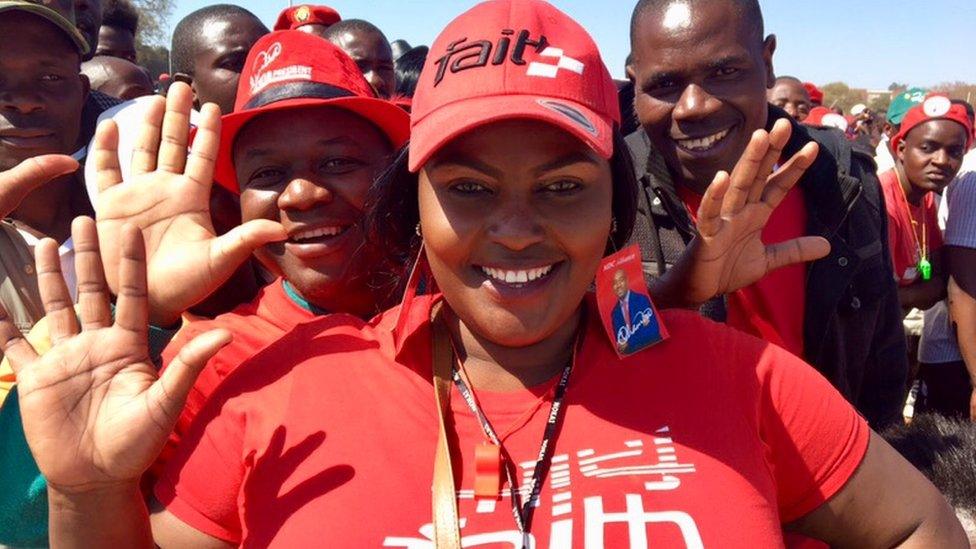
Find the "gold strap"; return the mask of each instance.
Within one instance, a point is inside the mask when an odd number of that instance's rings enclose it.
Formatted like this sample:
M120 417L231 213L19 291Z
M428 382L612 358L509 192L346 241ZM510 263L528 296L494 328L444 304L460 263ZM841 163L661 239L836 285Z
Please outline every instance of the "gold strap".
M432 493L433 520L435 548L440 549L461 549L457 502L452 463L447 435L447 419L450 415L451 380L452 376L454 353L449 333L441 320L441 305L437 304L431 312L431 321L433 344L433 381L439 417L439 434L435 457Z

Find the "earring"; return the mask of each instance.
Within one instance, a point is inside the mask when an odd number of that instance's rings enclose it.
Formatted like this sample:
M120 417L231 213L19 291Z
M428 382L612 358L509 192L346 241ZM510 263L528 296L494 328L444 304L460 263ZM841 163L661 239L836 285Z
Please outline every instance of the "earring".
M611 234L616 234L618 230L618 224L616 218L612 218L611 227Z
M420 223L418 222L415 228L415 233L418 237L423 238L421 227Z

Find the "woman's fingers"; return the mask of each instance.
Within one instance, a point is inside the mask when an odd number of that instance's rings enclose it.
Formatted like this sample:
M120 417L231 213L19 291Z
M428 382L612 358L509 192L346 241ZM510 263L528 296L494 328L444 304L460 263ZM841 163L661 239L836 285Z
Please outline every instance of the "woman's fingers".
M101 257L95 222L88 217L80 217L75 219L72 225L72 237L75 253L75 266L77 281L79 314L83 331L109 327L112 322L109 293Z
M770 210L774 210L782 201L816 159L819 152L819 147L815 142L811 142L806 145L770 177L762 198Z
M831 246L825 238L813 236L806 236L788 241L766 246L767 268L767 273L786 266L816 261L830 254Z
M130 170L131 176L136 176L151 172L156 170L164 115L166 108L166 99L156 96L148 100L142 123L140 127L133 148Z
M764 130L757 130L752 136L745 150L732 171L730 188L726 195L722 209L722 215L733 215L741 210L748 202L756 176L764 160L769 147L769 141L768 136Z
M36 272L39 292L45 313L51 340L54 345L78 333L78 323L73 304L73 300L66 283L61 268L61 259L57 242L49 238L44 238L35 247L35 256Z
M182 409L188 394L200 372L211 358L232 340L231 333L226 330L212 330L196 337L181 349L177 356L163 372L160 378L149 388L149 398L156 407L165 411L168 417L175 421Z
M218 152L220 139L221 117L219 106L209 103L202 107L198 126L194 138L189 158L186 165L185 175L194 182L208 189L212 183L215 169L215 163Z
M118 156L119 138L119 132L118 127L114 120L109 119L102 122L97 127L93 142L93 149L91 153L91 161L95 163L96 173L96 183L99 193L103 193L108 189L123 182L120 161Z
M731 178L727 172L719 171L707 189L701 203L698 213L698 233L704 237L711 237L718 233L722 226L723 222L721 215L723 202L730 186Z
M124 329L145 335L148 331L148 298L146 272L146 254L142 234L136 226L125 224L121 230L121 256L119 268L119 292L117 303L115 324Z
M790 123L784 119L779 119L774 125L768 136L768 149L754 177L748 200L749 204L758 202L762 197L769 180L769 177L776 165L781 159L783 151L788 142L792 131Z
M23 336L4 307L0 303L0 350L8 360L15 374L19 374L22 369L36 360L38 356L32 346Z
M172 85L167 93L165 112L162 124L157 164L157 168L170 173L181 174L186 166L188 150L188 139L190 127L190 114L193 104L193 93L189 86L181 81Z

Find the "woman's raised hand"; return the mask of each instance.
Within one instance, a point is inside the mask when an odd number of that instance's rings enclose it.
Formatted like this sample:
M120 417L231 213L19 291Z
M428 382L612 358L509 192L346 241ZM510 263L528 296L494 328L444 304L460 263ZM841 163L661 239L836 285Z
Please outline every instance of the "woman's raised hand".
M129 179L123 183L118 155L118 127L110 120L99 126L94 143L93 155L97 173L99 195L96 206L97 226L110 287L118 289L115 266L120 262L120 228L125 224L134 225L142 231L146 246L149 280L148 293L150 320L157 325L172 325L183 312L206 298L224 283L256 249L270 242L282 240L288 237L280 224L269 220L252 220L219 237L215 233L210 214L210 197L220 137L220 110L215 104L204 105L192 147L187 155L193 94L189 86L183 83L173 83L166 99L156 98L149 104L143 124L134 146Z

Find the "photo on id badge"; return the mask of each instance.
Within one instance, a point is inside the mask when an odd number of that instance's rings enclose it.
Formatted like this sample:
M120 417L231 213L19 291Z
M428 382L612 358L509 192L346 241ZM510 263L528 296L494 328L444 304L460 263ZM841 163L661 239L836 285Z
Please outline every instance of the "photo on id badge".
M632 355L666 339L668 335L650 298L641 267L641 258L639 248L634 244L606 258L601 262L596 279L597 300L602 322L613 346L620 357Z

